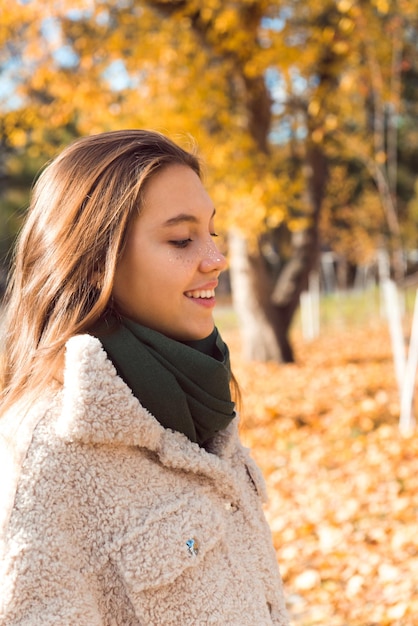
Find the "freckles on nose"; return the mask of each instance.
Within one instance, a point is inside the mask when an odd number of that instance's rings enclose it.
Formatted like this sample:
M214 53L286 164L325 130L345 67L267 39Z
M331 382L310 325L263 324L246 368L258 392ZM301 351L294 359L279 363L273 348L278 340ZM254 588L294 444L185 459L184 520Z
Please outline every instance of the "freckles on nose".
M205 248L201 250L201 262L205 265L220 267L221 270L225 268L227 264L226 259L216 246L217 245L213 244L208 244Z

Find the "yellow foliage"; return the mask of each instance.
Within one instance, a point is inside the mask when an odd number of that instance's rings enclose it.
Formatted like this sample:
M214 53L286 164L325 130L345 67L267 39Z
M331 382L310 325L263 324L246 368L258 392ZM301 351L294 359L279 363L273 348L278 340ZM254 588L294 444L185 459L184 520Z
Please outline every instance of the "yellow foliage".
M351 32L352 32L355 27L355 24L353 20L345 16L345 17L341 18L338 24L339 28L340 31L347 34Z
M220 13L216 18L214 24L217 31L221 33L229 34L231 31L234 32L238 24L238 16L236 11L232 8L227 8Z
M287 216L287 211L285 206L277 204L271 207L270 211L266 219L266 224L267 228L271 229L275 229L286 220Z
M328 184L328 191L323 208L320 227L322 240L325 244L332 245L333 250L345 257L355 264L368 262L373 260L380 236L384 229L384 214L379 199L374 190L367 189L354 203L353 199L356 181L349 177L344 166L335 166L330 169L330 180Z
M389 12L390 5L388 0L374 0L373 3L381 14L386 14Z
M7 57L8 44L14 44L21 55L17 90L24 104L18 115L4 114L4 129L12 145L24 149L31 129L30 153L48 154L58 148L50 139L68 127L81 134L132 126L154 128L177 138L193 135L207 163L207 184L225 228L235 222L253 236L268 227L273 229L291 216L290 228L300 228L310 220L306 197L307 181L303 174L304 138L301 134L308 128L308 136L329 157L354 157L364 162L374 157L364 102L370 97L372 75L365 59L365 44L369 42L382 76L380 97L386 102L390 101L391 40L383 33L383 21L377 13L391 10L387 0L359 3L349 0L337 0L336 5L310 2L294 3L293 12L280 29L273 24L279 9L277 3L264 1L185 0L171 16L155 11L155 2L140 0L127 3L116 0L33 0L24 4L18 1L5 4L0 25L0 61ZM277 109L282 105L291 136L287 146L270 142L270 154L262 153L252 134L247 102L258 95L245 90L251 79L264 78L266 70L276 68L281 87L272 85ZM56 54L64 44L72 48L77 60L74 67L60 66ZM45 17L54 17L57 31L52 38L44 36L43 29ZM117 88L106 72L117 61L118 65L122 87ZM404 15L414 15L417 0L398 0ZM191 27L192 18L198 21L202 30L198 37ZM282 114L272 110L272 120L279 128ZM272 24L258 19L257 11L273 18ZM316 84L319 67L327 79ZM78 19L69 18L68 11L80 10ZM377 154L376 162L384 164L383 154ZM307 43L294 45L293 40ZM341 193L337 185L333 193Z
M337 3L337 7L340 12L343 13L348 13L352 7L353 3L353 0L339 0Z
M328 26L322 29L322 39L324 43L329 44L333 41L335 34L335 29Z
M345 41L338 41L333 44L332 48L334 52L338 55L345 55L349 50L349 46L347 42Z
M379 151L378 153L377 151L375 158L377 163L379 164L383 164L386 162L387 156L386 158L386 153L383 151Z
M312 132L311 137L314 143L320 144L322 141L324 137L324 132L322 128L317 128Z
M330 131L335 130L338 126L339 121L337 116L333 114L330 114L326 116L325 121L325 125L327 130Z
M26 145L27 137L26 133L21 129L19 128L13 128L9 135L8 135L10 143L13 147L17 148L21 148Z
M312 99L309 104L308 109L309 114L313 117L315 117L319 114L321 106L320 102L318 100Z
M305 230L311 226L312 220L306 216L300 217L293 217L287 221L287 226L291 232L299 232Z

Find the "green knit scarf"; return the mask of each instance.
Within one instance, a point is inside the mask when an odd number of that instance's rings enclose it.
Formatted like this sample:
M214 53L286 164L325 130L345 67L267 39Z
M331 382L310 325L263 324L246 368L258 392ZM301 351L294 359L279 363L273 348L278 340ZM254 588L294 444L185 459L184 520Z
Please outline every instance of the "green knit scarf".
M158 332L137 324L126 318L107 317L106 320L96 325L90 332L99 339L118 373L141 403L164 427L183 433L192 441L202 446L219 431L227 427L235 415L229 384L231 375L228 348L215 327L212 334L204 340L182 343L169 338Z

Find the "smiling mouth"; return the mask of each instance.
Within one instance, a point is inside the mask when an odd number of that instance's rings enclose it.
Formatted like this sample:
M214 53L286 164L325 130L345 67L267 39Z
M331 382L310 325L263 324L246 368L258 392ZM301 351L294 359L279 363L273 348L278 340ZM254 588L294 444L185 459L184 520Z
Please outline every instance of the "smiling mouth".
M186 297L194 299L210 299L215 297L215 293L214 289L209 289L211 290L203 290L189 291L185 292Z

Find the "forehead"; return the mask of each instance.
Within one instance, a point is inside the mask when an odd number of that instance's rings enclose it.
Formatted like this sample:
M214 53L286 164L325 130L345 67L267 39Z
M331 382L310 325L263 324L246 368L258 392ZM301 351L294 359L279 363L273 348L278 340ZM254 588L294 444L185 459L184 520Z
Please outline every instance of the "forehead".
M168 166L156 173L148 183L144 190L142 207L140 215L145 220L151 220L168 227L184 222L192 222L198 220L211 218L214 211L213 204L199 177L190 167L176 164Z

